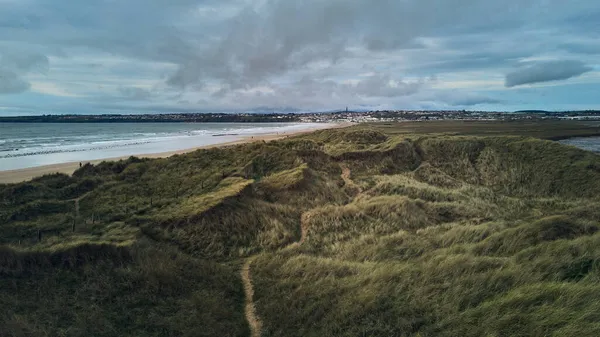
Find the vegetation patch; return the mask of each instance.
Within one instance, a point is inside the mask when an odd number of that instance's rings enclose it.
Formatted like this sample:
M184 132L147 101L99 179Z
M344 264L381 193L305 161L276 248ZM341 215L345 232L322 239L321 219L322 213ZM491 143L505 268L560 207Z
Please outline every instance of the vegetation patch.
M590 336L600 335L600 231L600 156L532 136L552 138L575 130L555 124L519 125L508 123L435 123L372 125L320 131L273 142L263 142L197 151L164 159L131 159L84 166L72 176L53 174L17 184L0 185L0 308L0 336L36 336L248 336L251 331L243 313L250 299L264 336ZM248 261L253 297L245 294L241 276Z

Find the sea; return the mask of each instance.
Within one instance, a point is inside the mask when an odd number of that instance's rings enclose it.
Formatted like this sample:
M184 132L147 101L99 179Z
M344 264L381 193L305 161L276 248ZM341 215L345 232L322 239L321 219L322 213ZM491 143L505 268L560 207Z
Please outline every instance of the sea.
M585 137L581 138L572 138L559 141L564 144L569 145L575 146L582 149L593 152L600 153L600 137Z
M71 162L80 162L136 155L134 156L181 150L236 141L247 137L281 133L286 133L326 128L333 124L317 123L0 123L0 171L11 170Z

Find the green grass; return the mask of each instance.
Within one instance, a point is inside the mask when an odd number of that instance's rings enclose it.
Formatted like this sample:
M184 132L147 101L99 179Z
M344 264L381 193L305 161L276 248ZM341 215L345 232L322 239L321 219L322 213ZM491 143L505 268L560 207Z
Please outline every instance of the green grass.
M569 135L593 135L598 126L566 122L512 123L436 122L366 125L322 131L278 141L204 150L165 159L131 159L81 168L72 177L58 174L0 187L0 308L0 336L165 336L247 336L250 332L244 317L244 294L238 272L245 258L253 257L252 272L255 305L266 336L594 336L600 332L600 231L600 156L532 136L554 140ZM341 179L342 168L349 168L351 181ZM305 225L306 239L300 246L301 227Z

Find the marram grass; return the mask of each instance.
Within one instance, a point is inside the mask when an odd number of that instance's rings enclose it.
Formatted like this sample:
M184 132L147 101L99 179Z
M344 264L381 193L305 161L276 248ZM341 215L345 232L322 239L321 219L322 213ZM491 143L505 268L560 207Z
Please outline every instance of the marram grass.
M249 336L250 330L244 315L245 296L239 272L246 258L252 257L253 306L262 323L262 336L593 336L600 335L600 156L546 140L527 137L527 133L546 138L590 132L580 125L545 124L521 126L509 123L477 124L412 123L327 130L275 142L250 144L199 151L166 159L138 159L84 166L72 176L54 174L18 184L0 185L0 329L1 336Z

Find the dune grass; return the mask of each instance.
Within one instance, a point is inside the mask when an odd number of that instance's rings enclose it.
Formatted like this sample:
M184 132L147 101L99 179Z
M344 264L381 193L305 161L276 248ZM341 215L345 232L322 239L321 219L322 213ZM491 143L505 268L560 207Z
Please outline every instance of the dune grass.
M18 184L0 185L0 308L0 335L63 336L198 336L248 336L251 332L244 318L245 297L239 271L246 258L252 257L253 302L265 336L590 336L599 333L600 273L600 156L546 140L527 137L527 133L553 138L561 135L544 123L524 127L508 124L459 127L448 123L448 129L425 123L408 130L405 126L379 125L320 131L275 142L250 144L199 151L166 159L137 159L83 166L72 176L54 174ZM568 124L560 132L586 134ZM302 230L307 236L299 245Z
M143 240L134 245L120 250L108 245L100 246L80 245L70 250L43 253L13 252L10 261L20 261L19 265L12 265L0 271L0 305L3 309L0 314L0 331L2 335L13 336L113 336L117 335L144 336L184 335L191 336L247 336L247 329L240 305L244 298L235 268L203 260L193 259L169 247L160 247ZM69 258L73 263L63 264Z

